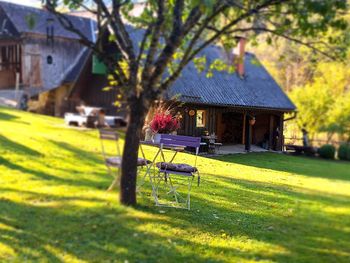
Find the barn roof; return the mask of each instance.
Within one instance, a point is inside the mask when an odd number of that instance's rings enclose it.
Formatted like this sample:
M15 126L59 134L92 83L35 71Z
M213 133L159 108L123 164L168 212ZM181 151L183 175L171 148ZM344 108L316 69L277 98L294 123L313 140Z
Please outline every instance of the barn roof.
M46 35L47 19L52 17L55 33L54 31L55 36L60 37L75 39L80 39L77 35L69 31L65 30L56 18L56 17L46 10L33 7L26 6L5 2L0 1L0 6L4 11L7 15L16 29L20 33L30 33L37 34ZM93 33L94 25L91 19L75 16L69 15L65 15L76 27L80 29L83 34L91 40L93 39ZM34 26L32 27L29 26L28 21L31 17L34 18Z
M172 86L166 94L167 99L179 94L179 100L183 102L221 106L244 107L279 110L284 111L294 111L296 107L287 96L273 78L259 62L255 56L250 53L246 53L244 62L245 68L245 75L242 79L237 73L229 73L226 71L215 71L212 77L208 78L205 71L200 74L192 62L186 66L178 80ZM225 59L221 48L217 46L210 46L201 54L206 56L208 65L215 59L220 58Z

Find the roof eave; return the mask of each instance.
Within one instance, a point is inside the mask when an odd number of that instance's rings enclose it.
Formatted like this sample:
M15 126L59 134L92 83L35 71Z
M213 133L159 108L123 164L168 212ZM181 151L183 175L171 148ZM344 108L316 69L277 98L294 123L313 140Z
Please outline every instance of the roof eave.
M241 109L247 109L262 110L266 110L284 112L295 112L298 110L295 108L283 108L269 107L255 106L241 105L225 104L213 103L195 102L182 101L183 103L190 104L201 105L217 107L225 107Z

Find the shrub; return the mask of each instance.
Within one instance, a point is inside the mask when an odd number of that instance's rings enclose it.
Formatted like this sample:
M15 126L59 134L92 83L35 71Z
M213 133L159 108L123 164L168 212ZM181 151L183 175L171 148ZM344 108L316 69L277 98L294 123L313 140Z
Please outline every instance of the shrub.
M332 145L326 144L319 148L318 152L320 156L321 157L327 159L334 159L336 150L334 146Z
M349 160L350 162L350 146L345 144L344 144L340 145L340 146L338 150L338 158L341 160Z

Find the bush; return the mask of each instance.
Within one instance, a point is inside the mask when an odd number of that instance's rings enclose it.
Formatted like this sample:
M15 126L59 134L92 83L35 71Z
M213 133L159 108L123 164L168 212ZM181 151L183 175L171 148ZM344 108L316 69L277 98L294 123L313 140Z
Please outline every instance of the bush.
M326 144L328 145L323 145L323 146L319 148L318 152L320 156L321 157L327 159L334 159L336 150L334 146L332 145Z
M344 144L340 145L340 146L338 150L338 158L341 160L349 160L350 162L350 146L345 144Z

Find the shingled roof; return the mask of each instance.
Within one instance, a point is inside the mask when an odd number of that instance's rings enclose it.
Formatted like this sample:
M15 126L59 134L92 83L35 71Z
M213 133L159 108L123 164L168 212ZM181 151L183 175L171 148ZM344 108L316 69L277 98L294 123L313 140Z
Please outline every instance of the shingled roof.
M215 71L212 77L208 78L205 72L199 73L192 62L183 71L181 76L166 93L166 97L170 98L176 95L180 95L180 100L184 102L219 106L242 107L268 109L284 111L293 111L297 108L295 106L264 67L260 64L255 56L250 53L246 53L244 62L245 66L245 75L242 79L237 73L229 73L225 71ZM206 56L208 65L215 59L220 58L224 59L224 54L219 46L210 46L201 54Z
M296 110L295 106L277 83L264 67L258 60L254 54L246 52L244 64L245 68L245 75L242 79L237 73L229 73L226 71L214 71L213 77L207 78L206 71L199 73L193 62L189 63L183 70L182 74L164 95L166 100L176 96L183 102L219 106L221 106L267 109L288 112ZM226 62L227 56L220 46L211 45L201 52L200 56L206 57L208 67L215 59L221 58ZM142 40L143 30L135 29L130 26L129 31L130 35L133 40L135 49L138 49L138 43Z
M56 17L46 10L32 7L26 6L5 2L0 1L0 6L4 11L16 29L20 33L29 33L46 35L47 19L49 18L53 19L53 25L55 29L55 37L61 37L73 39L80 39L77 35L69 31L65 30L56 18ZM93 39L93 33L94 25L91 19L79 17L78 16L66 15L69 20L75 25L75 27L79 28L83 34L91 40ZM33 17L35 22L33 27L28 26L28 18Z

